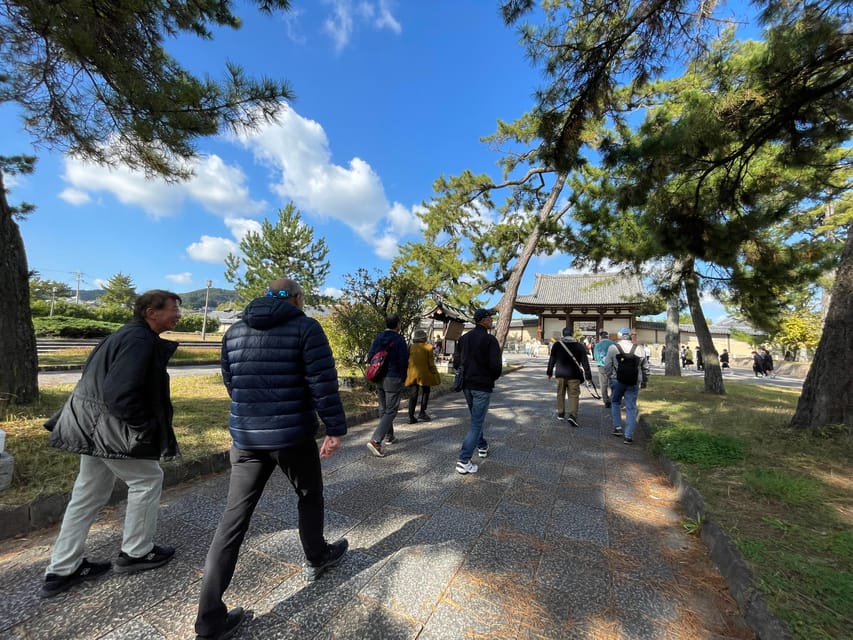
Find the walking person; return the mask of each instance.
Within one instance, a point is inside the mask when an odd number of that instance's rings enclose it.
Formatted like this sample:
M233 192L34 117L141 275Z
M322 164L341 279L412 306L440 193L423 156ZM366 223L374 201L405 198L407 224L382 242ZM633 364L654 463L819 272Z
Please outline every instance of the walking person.
M762 352L753 350L752 352L753 360L753 367L754 377L764 377L764 362Z
M570 327L563 327L562 332L562 339L553 345L546 371L549 381L555 374L557 381L557 419L561 421L567 420L572 427L579 427L578 417L580 390L581 381L592 379L587 349L573 336ZM566 406L566 395L568 395L568 417L565 412Z
M400 332L401 322L399 315L390 313L386 318L386 329L375 336L367 355L367 360L370 361L374 354L383 349L388 350L387 363L383 377L375 383L378 403L379 422L367 446L373 455L380 457L386 456L382 444L393 444L397 440L394 434L393 424L398 412L408 366L408 351L406 343Z
M774 369L774 364L772 356L767 348L761 349L761 364L763 375L767 377L773 377Z
M176 548L154 544L163 477L160 459L171 460L180 455L172 423L173 411L171 402L167 364L179 344L158 337L164 332L173 330L181 316L179 295L165 290L150 290L135 300L133 319L101 342L89 356L78 382L62 409L46 422L50 446L80 454L80 467L40 592L41 597L52 597L83 581L99 577L111 568L111 562L93 562L84 557L86 539L100 509L108 503L116 477L129 487L121 548L113 568L118 573L131 573L160 567L172 559Z
M624 400L626 411L626 423L624 431L624 444L632 444L637 420L637 399L640 388L646 388L649 377L650 367L648 360L638 353L639 347L630 340L630 329L623 328L618 331L619 341L610 347L606 356L605 365L610 378L611 392L611 416L614 436L621 437L623 433L621 422L621 406Z
M610 408L611 404L609 386L610 388L609 377L605 369L605 360L607 352L610 346L615 344L613 340L609 339L609 333L605 330L599 331L599 340L593 348L593 356L598 367L599 382L600 392L605 408Z
M724 369L730 368L730 355L727 349L723 349L722 353L720 354L720 358L721 368Z
M476 447L479 458L487 458L489 446L484 434L484 424L495 382L502 374L502 358L500 348L496 338L489 333L496 310L477 309L474 314L475 327L460 338L458 347L453 356L453 367L458 370L462 366L463 374L463 391L471 418L469 429L460 450L455 470L461 474L476 473L479 466L471 461Z
M333 355L320 323L304 314L304 292L297 282L285 278L272 281L266 295L250 302L239 321L228 330L222 340L222 379L231 399L229 429L233 442L230 452L231 472L227 503L206 558L195 625L198 640L222 640L233 636L245 615L241 606L229 611L221 599L231 582L241 546L255 509L272 474L277 467L285 474L297 494L299 539L306 559L305 576L312 581L340 562L349 548L346 538L329 545L324 537L324 497L320 458L329 458L338 448L347 428ZM325 437L318 451L317 443L318 415L325 428Z
M432 345L428 343L426 331L419 329L414 332L413 342L409 349L408 369L405 384L410 390L408 405L409 423L413 424L419 421L430 421L431 417L427 414L427 410L431 387L439 385L441 380L436 364ZM420 395L420 411L416 418L414 415Z

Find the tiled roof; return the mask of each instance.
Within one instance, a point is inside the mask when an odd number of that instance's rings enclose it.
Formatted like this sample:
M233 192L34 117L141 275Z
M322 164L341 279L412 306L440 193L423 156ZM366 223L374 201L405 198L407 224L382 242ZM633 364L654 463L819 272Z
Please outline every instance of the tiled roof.
M627 276L617 273L599 273L601 274L561 275L535 274L534 293L517 296L516 304L531 305L550 305L565 306L585 305L596 306L618 304L634 301L646 292L638 276Z

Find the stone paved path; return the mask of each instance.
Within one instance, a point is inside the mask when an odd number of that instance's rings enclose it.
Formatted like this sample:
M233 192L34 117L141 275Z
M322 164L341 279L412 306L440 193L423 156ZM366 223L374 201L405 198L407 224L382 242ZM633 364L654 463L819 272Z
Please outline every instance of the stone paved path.
M294 499L289 485L276 475L259 506L225 602L252 610L236 637L244 639L575 639L749 639L755 636L743 621L700 540L685 533L674 490L644 448L642 434L632 447L611 436L609 421L598 400L582 398L580 430L554 420L554 383L544 377L545 358L539 358L499 380L486 425L491 450L476 475L458 476L453 467L467 424L467 411L460 393L437 399L431 408L432 422L409 425L401 418L394 427L400 440L383 460L372 456L364 445L375 423L353 426L341 450L324 464L327 504L327 538L348 537L351 551L340 566L315 583L303 582ZM191 638L199 582L206 551L224 504L228 479L225 473L164 491L157 541L178 546L175 560L161 569L132 576L111 574L46 601L36 595L56 529L0 543L0 636L6 640L165 640ZM120 547L121 507L107 510L90 534L90 558L114 558Z

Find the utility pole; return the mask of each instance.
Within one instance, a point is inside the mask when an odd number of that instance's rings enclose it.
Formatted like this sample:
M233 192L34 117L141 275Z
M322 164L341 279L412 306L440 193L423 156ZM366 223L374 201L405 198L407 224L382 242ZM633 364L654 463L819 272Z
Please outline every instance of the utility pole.
M206 287L205 302L203 320L202 335L202 341L205 341L206 337L206 324L208 312L208 308L209 292L212 285L212 280L208 279L206 282Z
M80 287L82 276L82 272L76 272L76 293L75 304L80 304Z
M51 302L49 316L52 317L54 312L55 296L56 288L52 286L51 291Z

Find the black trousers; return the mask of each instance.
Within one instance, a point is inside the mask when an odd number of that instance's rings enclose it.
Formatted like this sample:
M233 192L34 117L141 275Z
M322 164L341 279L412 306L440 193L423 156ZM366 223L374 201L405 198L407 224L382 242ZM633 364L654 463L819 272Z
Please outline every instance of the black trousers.
M327 544L323 535L324 521L324 504L322 474L317 443L312 439L298 446L279 450L257 451L240 450L232 446L230 453L231 469L230 482L226 508L218 526L206 559L195 628L196 633L203 636L218 633L225 621L228 610L222 598L232 579L241 546L258 502L273 471L278 466L289 479L298 497L298 530L304 553L309 563L320 561L327 550Z
M410 387L410 392L408 404L408 412L410 418L414 418L418 399L419 391L420 391L421 402L420 413L426 413L431 387L429 386L415 384Z

